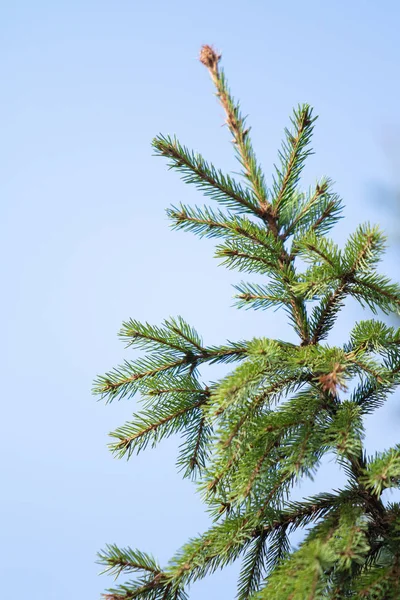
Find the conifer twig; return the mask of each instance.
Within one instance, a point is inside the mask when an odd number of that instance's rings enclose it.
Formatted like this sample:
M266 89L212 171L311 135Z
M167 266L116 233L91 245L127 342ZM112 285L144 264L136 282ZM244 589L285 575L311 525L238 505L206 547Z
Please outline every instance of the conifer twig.
M267 192L262 171L257 163L256 159L249 136L249 129L245 127L245 119L241 115L239 106L233 99L227 87L223 71L219 69L219 63L221 56L210 45L203 45L200 54L200 61L208 70L211 76L213 82L217 90L217 95L226 114L226 123L233 136L233 142L237 150L240 161L243 167L245 176L252 188L264 218L274 235L278 238L279 232L272 206L267 199Z

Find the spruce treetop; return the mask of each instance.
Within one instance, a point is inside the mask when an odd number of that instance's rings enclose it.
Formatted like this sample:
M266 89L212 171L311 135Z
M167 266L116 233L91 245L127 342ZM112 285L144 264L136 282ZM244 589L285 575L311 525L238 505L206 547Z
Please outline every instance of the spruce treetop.
M117 367L96 380L94 391L109 402L138 393L143 407L134 414L132 420L112 432L111 450L117 458L129 457L176 433L182 438L177 464L184 477L192 477L213 521L207 532L187 542L162 568L153 557L137 550L109 545L98 554L105 571L128 579L103 595L108 600L185 600L191 583L235 561L242 561L236 600L338 600L344 598L384 600L400 600L400 504L382 501L383 490L400 486L400 444L373 456L367 456L364 446L364 417L382 406L400 382L400 331L375 318L358 321L342 347L330 346L326 341L347 298L353 298L376 314L400 312L400 287L376 270L385 247L385 237L376 226L360 224L341 249L327 235L341 216L342 204L329 179L323 178L306 192L299 187L316 119L309 104L295 108L279 154L279 160L269 184L255 155L248 125L229 89L219 54L208 44L201 49L200 61L208 70L224 112L242 174L236 180L186 148L174 137L159 135L152 141L156 154L166 158L171 169L177 170L185 183L193 184L212 202L212 206L173 206L167 211L173 227L218 240L216 255L227 267L258 276L259 283L243 282L235 286L237 306L258 309L283 308L298 338L297 344L263 337L209 346L184 318L167 318L160 326L131 320L124 323L119 335L124 342L143 351L142 357ZM293 485L317 472L324 454L333 454L348 478L345 488L293 502L290 493ZM232 365L229 374L216 383L204 383L198 370L202 365L219 363ZM304 530L304 541L297 547L292 547L289 535L297 529Z

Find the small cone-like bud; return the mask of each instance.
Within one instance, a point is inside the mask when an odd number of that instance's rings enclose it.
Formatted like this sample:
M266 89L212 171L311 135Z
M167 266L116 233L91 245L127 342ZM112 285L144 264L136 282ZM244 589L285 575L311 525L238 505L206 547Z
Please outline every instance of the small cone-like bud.
M221 56L217 54L213 47L208 45L203 45L201 49L199 58L200 62L204 65L209 69L215 69L221 57Z
M340 364L336 363L331 373L321 375L318 379L322 387L323 391L327 392L334 396L337 394L338 389L345 391L347 390L344 380L344 378L342 374L344 370Z

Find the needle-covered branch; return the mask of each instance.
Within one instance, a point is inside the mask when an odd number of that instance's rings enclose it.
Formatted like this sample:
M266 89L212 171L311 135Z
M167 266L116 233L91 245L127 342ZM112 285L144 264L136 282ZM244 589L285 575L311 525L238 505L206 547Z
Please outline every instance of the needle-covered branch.
M271 204L267 201L268 194L264 178L263 171L257 161L249 135L250 130L246 125L246 118L241 115L239 103L234 100L227 85L224 71L219 67L220 57L211 46L206 45L202 47L200 55L200 61L207 67L217 91L217 95L226 115L226 124L232 134L235 151L243 169L243 173L254 194L261 212L275 236L278 232L277 225L271 209Z
M275 167L276 171L273 184L273 204L275 212L278 214L285 209L287 204L291 202L293 197L297 190L297 185L307 157L313 152L309 147L312 136L313 128L316 117L312 118L312 108L307 104L298 107L295 111L291 120L293 127L293 132L285 128L285 140L282 145L282 149L279 153L280 167Z
M108 591L106 600L186 600L190 584L240 559L237 600L398 600L400 596L400 503L386 503L383 492L400 486L400 445L369 457L365 452L366 417L382 406L400 384L400 331L376 319L358 320L342 347L327 343L346 300L352 298L375 313L400 313L400 286L379 272L379 262L385 249L385 237L375 225L359 225L342 248L327 235L341 217L342 201L326 176L305 192L299 180L309 154L315 119L310 105L299 105L293 113L270 187L254 151L246 121L230 91L220 63L221 57L211 46L204 46L199 57L210 73L242 169L238 179L221 171L173 137L158 135L153 143L156 154L167 158L169 166L218 205L198 208L179 203L167 210L173 228L218 240L216 255L229 268L256 275L257 281L235 283L237 306L258 309L283 308L298 339L296 343L268 337L268 327L252 340L209 346L183 318L168 318L159 327L131 319L123 323L120 335L128 350L142 353L96 379L94 391L108 401L138 394L140 404L131 419L113 432L110 446L116 457L129 457L173 435L181 438L177 466L183 476L193 478L212 522L208 531L188 541L162 569L150 555L111 544L98 556L107 573L138 577ZM323 457L334 456L348 481L344 489L293 502L291 489L324 468ZM207 381L208 365L226 366L218 380ZM291 536L298 529L303 534L302 544L293 548Z
M93 392L110 401L118 398L131 397L151 380L156 377L175 376L183 376L194 373L199 366L205 363L214 364L219 362L224 363L242 359L247 353L246 344L234 343L218 347L203 347L201 339L195 331L180 318L167 320L162 328L150 326L149 324L141 324L132 320L124 324L120 334L121 339L128 342L128 346L135 346L149 351L147 355L134 361L125 360L123 364L95 380Z

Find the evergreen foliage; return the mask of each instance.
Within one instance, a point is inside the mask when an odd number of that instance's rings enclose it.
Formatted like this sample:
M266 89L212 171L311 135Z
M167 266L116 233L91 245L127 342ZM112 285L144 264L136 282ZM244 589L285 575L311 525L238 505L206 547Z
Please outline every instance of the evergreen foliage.
M400 331L375 319L357 322L344 347L332 347L325 342L344 303L350 296L376 313L400 312L400 287L376 271L386 240L377 227L366 224L359 226L342 249L326 236L341 216L342 205L329 179L323 179L305 193L298 188L304 162L311 153L310 144L315 120L311 107L302 104L295 110L281 150L270 188L255 155L246 121L231 94L214 48L203 46L200 59L210 73L226 115L226 122L242 172L242 181L235 181L169 136L158 136L153 143L156 154L167 158L169 166L216 204L211 207L172 206L167 212L175 228L218 239L216 254L231 269L264 275L265 283L242 282L236 289L238 306L259 309L283 307L298 338L298 344L263 338L208 347L194 329L181 318L167 320L159 327L131 320L123 324L120 336L127 344L145 351L143 358L125 363L96 380L95 391L109 402L139 393L144 407L130 421L112 433L111 449L117 457L130 456L176 433L183 437L177 464L185 477L193 477L213 520L210 529L181 548L164 568L140 551L109 545L98 556L107 573L138 575L104 595L107 600L184 600L191 583L240 558L242 564L237 593L237 600L332 600L342 598L365 600L400 599L400 504L382 502L382 491L400 486L400 445L374 456L367 456L364 447L364 417L379 408L400 382ZM293 502L289 491L300 479L314 475L325 453L335 454L348 477L345 488ZM202 364L232 363L232 370L217 383L203 384L198 371ZM296 548L291 547L289 535L298 528L306 531L303 542Z

